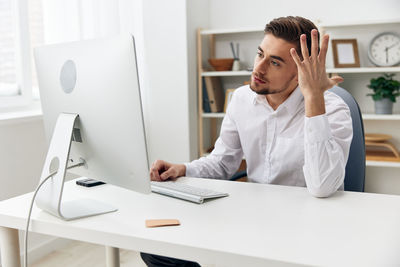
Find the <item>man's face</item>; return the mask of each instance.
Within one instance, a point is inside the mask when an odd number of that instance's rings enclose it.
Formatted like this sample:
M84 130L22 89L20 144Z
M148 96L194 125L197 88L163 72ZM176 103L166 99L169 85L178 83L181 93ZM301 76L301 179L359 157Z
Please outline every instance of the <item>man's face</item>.
M291 48L295 47L293 44L276 37L271 34L266 34L258 49L257 54L255 58L253 72L252 74L250 88L255 92L262 95L282 93L286 90L292 90L297 87L297 67L289 52Z

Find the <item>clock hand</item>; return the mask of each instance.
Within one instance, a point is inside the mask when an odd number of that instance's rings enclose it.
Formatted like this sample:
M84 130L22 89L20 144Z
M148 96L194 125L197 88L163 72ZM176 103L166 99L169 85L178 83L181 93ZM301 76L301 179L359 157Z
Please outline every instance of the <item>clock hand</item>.
M388 49L390 48L386 47L385 49L386 53L386 63L388 63Z
M400 43L400 41L398 41L398 42L388 47L387 48L387 49L391 49L392 48L398 44Z

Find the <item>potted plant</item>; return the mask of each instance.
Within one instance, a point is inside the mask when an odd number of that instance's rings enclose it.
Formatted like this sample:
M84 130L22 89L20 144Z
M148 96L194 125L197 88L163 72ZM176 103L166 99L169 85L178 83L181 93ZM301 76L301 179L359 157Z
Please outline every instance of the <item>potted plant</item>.
M400 95L400 82L392 78L396 74L385 74L377 78L371 79L368 88L372 89L373 93L367 95L372 97L374 101L375 105L375 114L392 114L393 107L393 103L396 102L396 97Z

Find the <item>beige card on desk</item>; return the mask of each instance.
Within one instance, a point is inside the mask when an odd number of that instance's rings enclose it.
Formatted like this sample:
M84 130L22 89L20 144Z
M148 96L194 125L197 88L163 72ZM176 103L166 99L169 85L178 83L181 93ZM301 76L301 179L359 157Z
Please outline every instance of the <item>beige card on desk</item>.
M175 226L180 225L180 224L179 220L173 219L153 219L151 220L147 220L145 221L146 227L154 227L171 226Z

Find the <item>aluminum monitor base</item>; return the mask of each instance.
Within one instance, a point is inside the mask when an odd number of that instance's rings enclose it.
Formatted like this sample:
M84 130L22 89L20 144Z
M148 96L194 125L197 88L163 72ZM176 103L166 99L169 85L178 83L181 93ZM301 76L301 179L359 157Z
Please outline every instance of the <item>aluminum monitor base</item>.
M62 202L62 197L66 171L69 157L74 125L79 115L77 114L61 113L58 118L55 126L42 172L40 182L56 170L57 172L54 176L44 183L37 195L36 205L41 209L64 220L70 220L97 215L117 211L117 208L105 203L96 200L86 199L79 199L70 201Z

